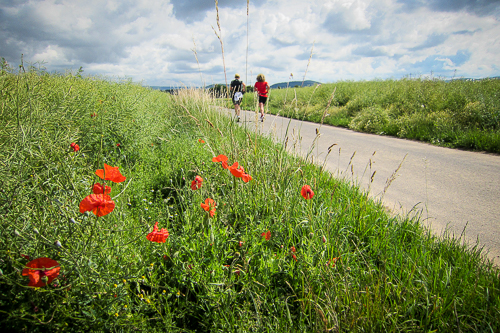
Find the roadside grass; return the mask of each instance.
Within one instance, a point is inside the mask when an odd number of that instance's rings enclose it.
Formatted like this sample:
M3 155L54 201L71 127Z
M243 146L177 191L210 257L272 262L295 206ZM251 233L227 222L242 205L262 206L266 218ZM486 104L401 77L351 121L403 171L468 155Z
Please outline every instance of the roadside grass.
M233 123L219 111L220 102L196 90L184 90L175 95L150 90L133 83L36 72L13 74L5 70L0 77L1 107L0 146L0 324L4 331L81 331L262 332L385 331L440 332L495 332L500 330L500 273L476 246L467 246L449 235L439 239L422 228L418 216L387 216L383 207L353 186L286 152L286 148ZM105 164L118 167L127 180L121 183L107 182L116 206L112 212L99 218L91 212L79 213L79 205L99 179L94 172ZM48 256L60 264L60 275L44 287L28 287L29 278L21 274L30 260ZM221 154L242 165L253 180L245 183L211 159ZM156 221L170 233L165 243L155 243L146 239ZM209 197L218 203L213 218L200 205ZM300 195L303 185L310 185L315 195L308 201ZM198 174L204 179L201 188L192 191L191 183ZM76 152L69 146L73 142L81 148Z
M344 81L312 87L272 90L269 99L269 112L287 117L349 128L356 131L387 135L423 141L446 147L500 153L500 97L498 93L500 86L500 79L488 79L472 81L456 80L449 82L443 80L409 79L401 80L367 81ZM241 107L253 109L255 96L246 93Z

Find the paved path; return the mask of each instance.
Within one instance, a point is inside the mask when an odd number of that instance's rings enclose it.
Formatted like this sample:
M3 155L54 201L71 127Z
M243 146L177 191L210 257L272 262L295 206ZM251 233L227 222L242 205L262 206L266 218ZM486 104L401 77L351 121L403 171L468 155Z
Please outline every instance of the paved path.
M488 256L500 265L500 156L495 155L442 148L419 142L355 132L346 129L306 122L268 115L263 123L256 123L255 112L243 111L241 125L254 129L257 127L260 132L282 142L288 139L287 146L291 151L309 157L314 163L324 164L330 172L354 182L376 199L381 199L386 207L400 214L408 214L421 213L421 222L439 235L446 229L457 237L463 236L467 242L474 243L478 239L481 246L488 250ZM328 149L333 143L332 151L328 156ZM234 111L227 110L228 114L234 115ZM375 171L372 183L371 178Z

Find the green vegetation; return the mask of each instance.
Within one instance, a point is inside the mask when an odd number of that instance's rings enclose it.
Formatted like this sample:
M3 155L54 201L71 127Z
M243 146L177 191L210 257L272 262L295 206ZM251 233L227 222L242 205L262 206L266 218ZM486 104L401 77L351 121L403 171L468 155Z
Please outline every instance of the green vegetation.
M269 100L269 112L287 117L349 128L357 131L394 136L402 138L419 140L447 147L500 153L500 79L488 79L476 81L468 81L458 80L447 82L440 80L416 80L404 79L400 80L353 82L342 82L298 89L272 90ZM255 97L247 93L241 107L251 109L255 107Z
M198 91L180 91L176 96L146 89L132 83L32 72L18 74L2 71L0 78L0 325L3 331L51 332L60 331L257 332L386 331L439 332L500 332L500 282L498 269L482 256L480 247L466 248L453 238L437 239L421 228L418 218L393 217L357 189L314 166L287 154L285 148L236 125L212 106L217 102ZM92 191L92 184L103 181L94 173L105 164L118 168L127 180L119 183L107 182L116 206L108 215L98 217L89 211L81 214L78 206ZM29 277L22 274L30 260L47 257L61 265L56 279L40 278L42 287L28 287ZM220 154L228 156L230 165L237 160L254 179L246 183L211 159ZM151 242L147 237L156 222L170 234L165 243ZM218 203L213 218L200 205L209 197ZM309 201L301 196L301 187L310 185L315 194ZM192 190L190 184L198 174L203 180L201 189ZM70 143L77 143L81 149L75 152ZM314 98L330 91L316 92ZM32 275L45 273L33 270Z

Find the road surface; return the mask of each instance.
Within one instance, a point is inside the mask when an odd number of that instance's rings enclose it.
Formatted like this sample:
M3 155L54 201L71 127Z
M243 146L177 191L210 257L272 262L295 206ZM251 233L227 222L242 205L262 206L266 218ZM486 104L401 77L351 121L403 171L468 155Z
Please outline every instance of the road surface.
M305 156L314 163L323 164L332 173L359 185L361 189L368 191L371 197L382 202L391 211L401 215L410 214L420 214L421 223L440 236L445 230L471 244L478 242L486 250L488 257L494 261L496 265L500 265L500 156L491 154L463 151L433 146L429 144L390 137L355 132L350 130L280 117L267 114L264 122L256 122L256 112L242 111L241 124L281 142L288 140L287 146L290 151ZM234 115L234 111L225 109L228 114Z

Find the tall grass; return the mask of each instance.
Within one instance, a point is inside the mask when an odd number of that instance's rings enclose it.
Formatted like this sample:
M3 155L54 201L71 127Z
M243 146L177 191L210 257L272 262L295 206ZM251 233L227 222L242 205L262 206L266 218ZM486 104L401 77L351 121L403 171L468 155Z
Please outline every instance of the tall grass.
M0 152L0 253L0 326L8 331L170 331L175 332L244 331L337 331L494 332L500 330L500 273L482 254L478 247L468 248L449 236L439 240L420 227L418 217L393 217L386 214L382 206L370 200L367 195L298 158L288 155L284 147L237 126L218 111L217 101L199 91L187 90L173 96L130 83L34 72L15 74L3 71L0 82L1 100ZM79 202L89 193L93 183L100 180L93 173L105 163L118 167L127 180L111 187L116 206L114 212L99 218L91 213L79 214ZM46 287L27 287L28 277L20 275L28 261L24 256L52 258L62 265L59 277ZM237 161L253 179L246 184L210 159L220 154L228 155L230 163ZM164 245L150 242L146 237L156 221L171 234ZM209 197L217 203L215 216L211 219L199 204ZM197 174L204 178L202 189L193 191L189 185ZM299 192L308 183L316 194L306 201ZM69 147L71 142L79 143L81 150L74 153ZM271 235L268 241L261 235L269 230Z
M394 136L402 138L419 140L442 146L472 150L500 153L500 99L498 93L500 86L500 79L489 79L472 81L456 80L448 82L442 80L404 79L401 80L367 81L357 82L343 81L332 84L324 84L316 88L312 87L293 89L298 99L293 102L286 102L287 90L273 90L269 102L270 113L320 123L325 113L324 123L336 126L346 127L357 131ZM247 94L244 99L242 106L251 108L254 102L252 96ZM326 103L336 87L335 96L330 106Z

